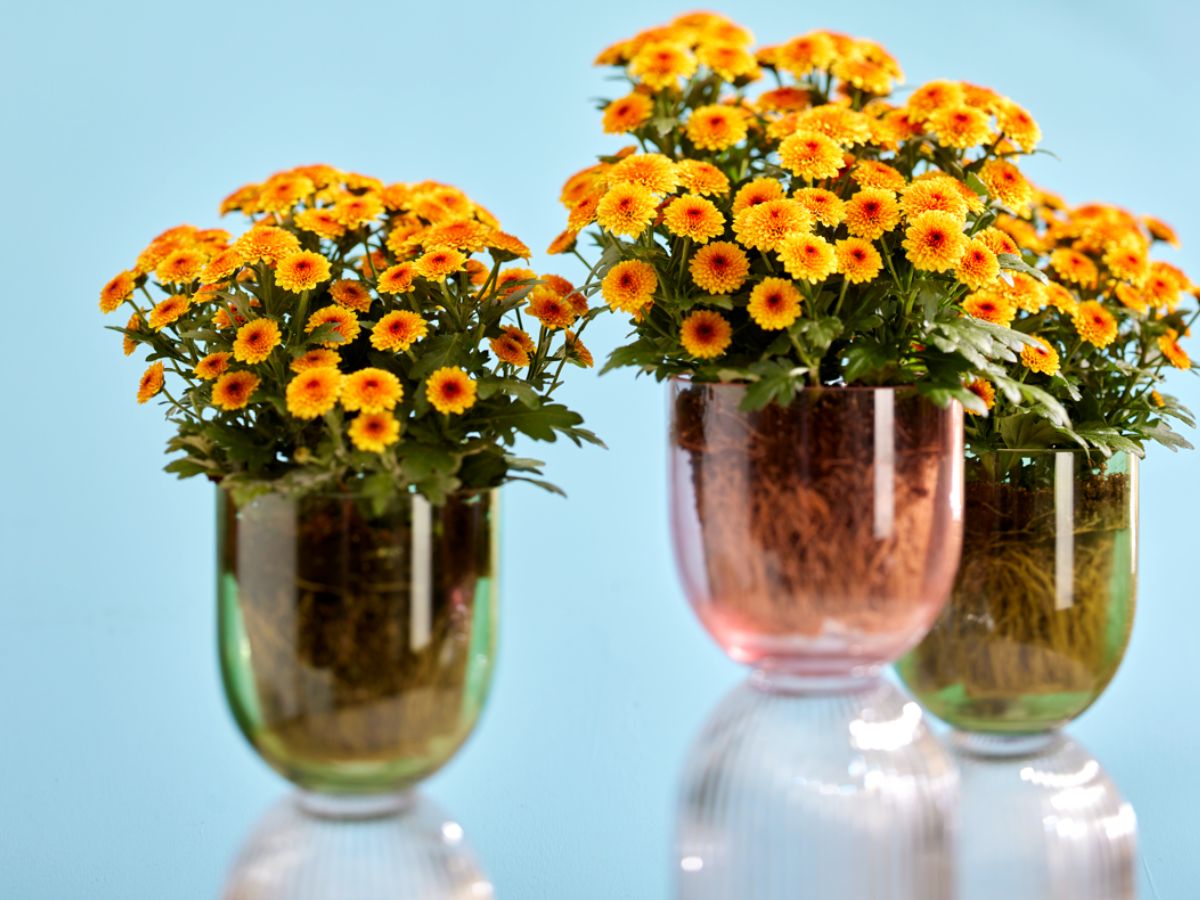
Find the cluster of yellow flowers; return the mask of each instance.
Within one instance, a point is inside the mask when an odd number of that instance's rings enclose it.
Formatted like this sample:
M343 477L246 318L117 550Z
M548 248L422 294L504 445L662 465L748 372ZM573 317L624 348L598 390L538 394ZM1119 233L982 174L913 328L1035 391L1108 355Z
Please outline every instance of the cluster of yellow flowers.
M425 450L439 445L460 463L465 445L508 441L510 430L490 431L489 418L519 404L532 429L546 435L537 421L567 362L591 366L591 357L575 332L591 318L587 301L567 280L506 264L531 255L524 242L502 230L494 216L455 187L434 182L385 184L374 178L315 164L292 169L239 189L222 201L221 212L243 212L252 223L237 239L225 230L178 226L160 234L138 256L132 268L113 277L100 292L100 309L108 314L127 304L132 314L122 330L126 355L145 344L153 360L137 387L139 403L163 393L182 434L203 438L185 445L189 460L176 471L219 476L258 467L261 478L272 478L276 456L298 466L319 459L332 474L348 465L343 434L358 453L380 455L398 443L406 428ZM234 431L255 433L263 453L227 452ZM573 430L578 417L554 406L551 427ZM185 385L177 397L166 385L170 373ZM537 334L528 333L522 312L538 324ZM402 458L389 457L382 465L399 466ZM444 420L429 420L430 409Z

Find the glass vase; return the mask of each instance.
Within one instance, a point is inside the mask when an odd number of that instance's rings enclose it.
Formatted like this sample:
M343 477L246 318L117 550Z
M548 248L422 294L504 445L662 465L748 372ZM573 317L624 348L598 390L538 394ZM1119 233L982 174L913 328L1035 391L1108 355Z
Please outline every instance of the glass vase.
M226 491L218 490L218 611L220 663L228 701L241 730L265 762L304 790L303 802L318 815L374 816L394 801L362 799L401 793L446 763L470 734L488 696L495 650L497 527L496 492L456 496L435 507L415 493L399 492L381 501L346 493L317 493L294 498L268 493L240 507Z
M701 623L732 658L759 668L824 678L865 674L895 660L922 637L948 597L958 560L961 537L962 457L961 406L938 407L911 389L831 388L803 390L787 408L774 404L753 412L742 411L746 386L675 381L671 385L671 518L676 556L686 594Z
M976 455L967 462L965 534L961 568L948 604L923 642L897 666L906 685L929 711L959 730L1020 735L1057 728L1080 715L1099 697L1118 669L1130 637L1135 607L1137 542L1138 459L1122 452L1108 459L1075 451L1005 451Z

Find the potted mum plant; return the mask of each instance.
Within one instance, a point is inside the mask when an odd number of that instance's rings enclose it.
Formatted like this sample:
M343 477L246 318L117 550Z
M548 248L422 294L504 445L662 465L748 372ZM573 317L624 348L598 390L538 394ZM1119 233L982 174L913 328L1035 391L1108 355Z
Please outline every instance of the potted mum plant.
M1185 299L1196 290L1185 272L1151 256L1156 246L1178 243L1173 230L1160 221L1097 202L1068 209L1055 195L1037 191L1027 218L1002 221L1017 253L1048 276L1045 284L1026 278L971 294L963 303L974 315L1021 330L1039 342L1021 351L1022 378L1049 391L1068 409L1072 425L1066 428L997 393L982 379L972 385L992 411L989 417L971 417L967 427L966 533L962 565L950 601L928 636L898 667L903 678L926 707L958 729L988 735L1045 733L1080 715L1104 691L1121 662L1132 628L1136 590L1138 464L1148 444L1190 447L1170 423L1195 424L1190 413L1162 389L1166 372L1193 368L1181 342L1199 314ZM985 748L1009 746L1003 738L962 738Z
M1026 203L1032 189L1012 160L1035 149L1040 131L1026 109L990 89L946 81L926 83L899 105L889 97L902 72L893 57L874 41L818 31L754 51L748 31L721 17L700 13L642 33L604 50L596 62L616 69L630 91L603 106L603 128L637 142L570 177L561 193L569 221L550 252L572 252L586 230L599 248L596 279L606 304L632 319L631 340L613 352L605 368L631 366L670 382L672 515L676 550L686 590L703 624L731 656L780 677L870 674L918 642L946 600L959 559L962 406L983 414L984 401L965 386L980 375L1004 394L1066 427L1062 404L1042 385L1012 377L1008 368L1032 339L964 311L963 298L1014 278L1040 280L998 225Z
M569 367L592 365L579 334L595 312L565 279L509 264L530 254L488 211L454 187L433 182L386 184L373 178L315 164L283 172L232 193L220 210L245 213L251 224L241 235L180 225L161 234L100 292L103 312L130 309L122 333L126 355L143 350L150 364L137 387L138 402L160 402L172 427L170 473L210 478L217 486L220 657L227 694L238 724L265 761L313 795L324 812L355 814L354 795L365 795L372 812L446 761L469 734L486 698L495 653L497 490L508 481L541 481L541 463L510 452L518 437L597 443L577 414L553 399Z

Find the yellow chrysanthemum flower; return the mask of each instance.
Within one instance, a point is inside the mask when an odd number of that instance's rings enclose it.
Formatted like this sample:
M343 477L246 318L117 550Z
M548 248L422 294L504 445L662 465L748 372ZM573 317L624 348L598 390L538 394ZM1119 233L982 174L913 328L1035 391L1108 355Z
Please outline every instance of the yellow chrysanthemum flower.
M955 271L956 278L972 290L977 291L995 282L1000 273L1000 267L996 256L980 238L973 238L967 243L961 258Z
M730 294L741 288L749 273L749 261L744 251L732 242L714 242L698 250L693 256L689 264L689 271L695 284L703 290L714 295Z
M1008 282L1000 281L995 289L1018 309L1031 314L1039 312L1043 309L1048 301L1048 296L1046 288L1042 282L1027 274L1020 272L1014 272L1009 275Z
M994 406L995 402L995 390L992 384L984 379L977 378L967 385L967 389L979 397L987 410L991 410ZM971 415L976 415L974 411L968 409L966 412Z
M752 82L762 74L759 70L758 63L745 47L735 43L727 43L723 41L714 41L701 44L696 50L696 59L702 66L706 66L726 81L737 81L740 77Z
M213 285L224 281L233 276L244 263L241 252L235 248L230 248L219 253L208 262L202 271L199 278L201 285Z
M262 212L285 213L290 212L292 208L315 192L315 187L311 180L304 176L284 173L273 177L263 184L257 193L256 202L257 209Z
M233 347L233 355L237 361L248 364L256 364L265 361L281 342L281 332L277 323L271 319L261 318L249 322L239 328Z
M140 379L136 397L139 404L146 403L160 392L164 385L164 364L160 362L155 362L146 369Z
M762 112L794 112L801 111L807 108L811 101L809 93L793 86L785 86L766 91L758 96L754 101L755 107Z
M977 233L976 238L980 240L997 256L1001 254L1020 255L1020 248L1011 236L996 227L989 227Z
M848 282L853 284L870 282L876 278L883 266L882 257L871 242L863 238L849 237L838 242L835 246L838 272L842 274Z
M384 213L383 201L377 194L368 192L360 195L348 195L338 199L333 208L334 215L348 229L353 230L373 220Z
M1144 284L1150 272L1148 256L1142 246L1134 242L1116 243L1108 249L1103 257L1105 266L1114 277L1129 282L1135 286L1140 286Z
M337 368L329 367L314 367L300 372L287 385L285 395L288 412L296 418L305 419L313 419L323 415L334 407L338 399L343 377Z
M529 350L519 338L508 332L504 332L489 341L489 346L498 359L504 362L517 367L526 367L530 364Z
M427 252L415 261L415 268L417 273L428 280L439 281L463 269L466 261L466 256L459 251L452 248L442 248Z
M631 59L628 68L629 74L654 90L659 91L677 87L680 79L687 79L696 71L697 62L694 56L686 46L670 42L654 42L645 44Z
M1017 310L1008 300L992 291L984 291L968 295L963 301L963 308L971 316L1005 327L1009 326L1015 318Z
M347 375L343 378L340 395L340 403L348 411L378 412L392 409L403 399L404 393L403 387L398 378L392 373L379 368L367 367Z
M197 362L194 368L194 375L201 380L214 380L227 371L232 354L228 352L214 352L207 355Z
M773 54L775 66L800 80L815 70L828 68L837 58L837 50L833 39L824 32L815 31L808 34L795 37L778 47Z
M200 275L207 261L207 255L199 250L191 249L180 249L170 253L159 263L155 270L155 276L162 284L186 284L196 280Z
M1050 282L1045 288L1045 296L1047 304L1068 315L1074 315L1078 308L1080 302L1070 290L1057 282Z
M341 363L340 355L335 351L327 349L312 349L294 358L290 364L290 369L297 374L314 368L337 368Z
M463 414L475 404L477 395L477 384L463 369L456 367L442 367L435 371L427 380L426 397L433 407L439 412L445 414Z
M596 208L596 219L600 225L611 233L632 238L638 238L654 219L658 205L655 195L643 185L630 183L616 184L603 195Z
M606 302L612 310L638 315L653 302L654 294L658 286L658 278L653 266L641 260L625 260L612 266L601 283L601 293Z
M814 132L798 132L783 140L778 149L781 164L794 175L809 181L836 177L840 172L844 163L842 151L836 142L822 134Z
M667 194L673 192L679 185L679 174L675 163L667 156L656 153L642 153L628 156L617 163L608 171L608 181L610 185L634 184L640 186L655 194Z
M780 243L777 252L786 271L793 279L815 283L821 282L836 271L836 256L833 245L821 237L810 234L799 234L787 238Z
M577 336L574 332L568 329L565 333L564 346L569 358L586 369L594 366L594 357L590 351Z
M361 329L357 316L352 311L336 306L329 306L314 312L309 318L305 326L305 332L310 333L327 324L332 324L335 337L322 343L322 347L335 348L343 344L352 342L358 335Z
M935 80L927 83L915 89L908 98L907 109L909 116L916 120L924 121L940 109L952 108L965 104L967 96L961 83L944 80Z
M381 453L389 446L397 442L400 434L400 424L392 414L387 412L370 412L358 415L350 424L348 431L349 438L356 449L366 452Z
M777 179L766 177L760 177L748 183L739 189L735 195L731 212L736 215L753 206L757 206L770 201L784 199L787 191Z
M1139 314L1145 314L1149 308L1150 302L1145 292L1127 284L1121 283L1116 286L1114 293L1121 304ZM1067 311L1072 314L1078 309L1078 302L1075 307Z
M214 405L225 411L235 411L245 407L260 384L260 379L251 372L243 371L225 373L218 378L212 389L212 401Z
M1174 329L1168 329L1166 333L1158 338L1157 344L1163 355L1172 366L1181 369L1191 369L1190 357L1178 342L1179 333Z
M928 117L927 124L941 145L957 149L967 149L987 143L991 139L990 117L981 110L965 105L938 108Z
M903 243L907 257L916 269L924 271L944 272L955 268L966 249L967 241L962 232L962 221L951 213L940 211L924 212L915 218L906 232L906 237Z
M727 176L713 164L693 159L686 159L676 163L676 171L682 187L689 192L703 196L724 196L729 193L731 186Z
M1049 342L1042 338L1034 337L1038 342L1038 346L1028 345L1023 347L1020 357L1022 365L1032 371L1051 376L1057 375L1060 366L1059 355L1057 351Z
M330 209L315 208L301 211L295 215L295 223L300 229L314 233L321 237L329 239L337 239L346 233L346 227L335 213Z
M770 201L746 208L735 216L733 226L734 235L743 246L765 252L776 250L784 240L794 235L807 233L811 230L812 219L804 205L790 198Z
M406 310L397 310L389 313L382 317L371 331L370 342L375 349L383 351L406 351L416 342L424 338L428 332L428 322L417 313Z
M754 287L750 295L747 312L759 327L765 330L780 330L790 327L799 316L802 302L802 295L795 285L783 278L768 277Z
M719 151L732 147L745 139L748 131L748 122L745 113L738 108L722 104L714 104L700 107L694 110L688 118L686 126L686 135L693 145L704 150Z
M1063 280L1087 289L1094 289L1098 281L1098 269L1096 265L1087 255L1074 250L1061 248L1052 252L1050 256L1050 264L1057 273Z
M653 101L645 94L635 92L612 101L605 107L602 120L604 133L612 134L626 133L636 129L649 120L653 110Z
M969 210L968 204L958 189L956 180L946 175L912 182L901 194L900 206L905 216L911 221L928 212L942 212L953 216L961 225L965 220Z
M371 293L361 281L350 279L342 279L331 284L329 290L332 298L339 306L359 312L364 313L369 311L372 301Z
M681 324L680 341L685 351L695 359L714 359L722 355L731 343L732 337L732 328L726 319L719 313L709 310L699 310L688 315Z
M903 190L907 183L903 174L891 166L874 160L863 159L856 162L851 172L851 178L862 188L878 188L896 192Z
M567 228L554 238L548 246L546 251L548 255L557 255L569 252L574 248L577 242L578 233Z
M1150 216L1145 216L1141 219L1143 223L1153 239L1165 242L1174 247L1180 247L1180 242L1178 236L1174 228L1165 222L1157 218Z
M278 264L275 271L275 281L278 286L293 293L300 293L313 288L331 277L331 269L329 261L321 254L309 251L299 251L283 258Z
M128 357L135 351L136 345L140 342L138 337L127 333L123 336L122 343L123 354ZM126 324L125 328L126 332L140 332L144 330L144 323L139 313L134 312L130 317Z
M158 331L182 317L190 305L188 298L183 295L172 295L161 301L153 307L149 314L148 323L151 329Z
M893 191L877 188L864 188L856 193L846 202L844 222L850 235L871 240L876 240L896 227L900 220L900 208Z
M1076 331L1083 340L1098 348L1105 348L1117 338L1118 327L1115 317L1097 301L1087 301L1080 304L1072 318Z
M1010 100L1004 100L1000 104L996 114L1000 131L1020 147L1026 153L1032 153L1041 138L1041 131L1036 122L1026 110Z
M807 209L813 219L820 224L829 227L836 227L842 222L845 216L845 204L837 195L830 191L819 188L804 188L795 192L793 197Z
M99 306L102 312L106 314L110 313L119 307L123 302L131 297L135 286L135 278L132 272L124 271L115 276L106 283L100 292Z
M548 329L568 328L575 320L576 315L571 303L565 298L547 287L539 285L531 291L526 302L526 312Z
M994 159L988 161L979 172L979 177L991 195L997 199L1007 208L1019 214L1033 202L1033 188L1016 166L1008 161Z
M719 209L708 199L696 195L688 194L677 198L668 204L663 213L663 224L674 235L688 238L698 244L703 244L723 233L725 229L725 219Z
M272 226L256 225L239 237L233 246L241 255L246 264L253 264L259 262L275 265L285 257L298 251L300 247L298 238L289 231Z

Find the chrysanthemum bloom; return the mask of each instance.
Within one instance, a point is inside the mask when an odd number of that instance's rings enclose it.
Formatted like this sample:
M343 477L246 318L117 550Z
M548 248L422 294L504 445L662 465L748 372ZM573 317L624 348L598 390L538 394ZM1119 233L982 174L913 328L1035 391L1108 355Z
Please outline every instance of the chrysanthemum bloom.
M761 177L751 181L739 189L735 195L731 211L735 216L747 209L774 200L785 199L786 191L781 183L777 179L766 177Z
M735 216L733 226L734 235L743 246L765 252L777 249L784 239L794 235L808 233L811 229L812 219L806 208L797 201L789 199L769 201L747 208Z
M907 230L903 244L908 260L920 271L944 272L955 268L965 251L967 241L962 232L962 222L951 213L940 211L930 211L917 216Z
M223 216L234 211L253 211L257 206L257 196L260 189L260 184L251 184L240 187L225 197L220 204L219 213Z
M530 362L529 351L516 336L506 332L492 338L489 342L492 351L496 356L501 361L517 367L527 367Z
M291 362L289 368L297 374L314 368L339 367L341 362L340 355L335 351L327 349L312 349L294 358Z
M1149 273L1144 284L1143 288L1155 305L1163 307L1173 312L1179 301L1180 292L1189 289L1189 279L1180 269L1162 261L1156 261L1150 264Z
M994 253L998 256L1002 254L1020 255L1020 248L1010 235L993 226L976 233L975 237L980 240Z
M1042 282L1027 274L1020 272L1009 273L1008 280L1002 280L996 284L996 290L1010 302L1016 309L1032 314L1037 313L1044 309L1048 301L1048 294L1045 286Z
M1175 367L1181 369L1189 369L1191 365L1189 356L1178 342L1179 333L1174 329L1168 329L1166 333L1158 338L1157 344L1164 357Z
M705 150L718 151L734 146L746 138L748 127L747 119L744 112L736 107L720 104L701 106L693 111L687 121L685 133L694 146Z
M689 269L692 279L699 288L713 295L730 294L738 290L744 283L749 273L749 261L743 250L732 242L714 242L698 250L689 263Z
M189 283L197 279L204 268L207 258L206 254L198 250L190 249L180 249L171 253L162 260L155 269L155 275L159 281L165 284L184 284Z
M151 329L158 331L178 320L187 310L189 306L189 299L183 295L172 295L161 301L153 307L149 314L148 323Z
M431 227L421 237L423 247L428 250L443 248L450 248L470 252L483 252L496 237L494 230L480 222L465 217L447 221Z
M240 236L233 246L240 253L247 265L262 261L269 264L276 264L285 257L298 251L300 247L298 238L288 230L271 226L256 225Z
M343 379L340 396L341 405L347 410L356 411L377 412L394 408L403 398L404 393L403 386L395 375L383 369L367 367L347 375Z
M821 237L810 234L797 234L789 237L782 241L778 248L778 255L786 270L794 279L814 283L820 282L836 271L836 257L833 245Z
M1038 342L1038 346L1030 345L1025 345L1020 354L1021 363L1029 370L1051 376L1057 375L1059 368L1059 355L1056 349L1043 338L1035 337Z
M237 371L224 373L215 383L212 390L212 401L214 405L225 411L235 411L245 407L260 384L260 378L249 371Z
M1116 286L1114 293L1121 304L1139 314L1144 314L1150 306L1150 302L1145 292L1127 284L1121 283ZM1078 303L1075 308L1068 311L1073 314L1077 309Z
M352 311L336 306L329 306L314 312L309 318L305 326L305 331L310 333L327 324L331 324L336 338L322 342L322 347L335 348L344 343L350 343L357 337L361 329L357 316Z
M966 103L966 94L961 83L947 80L935 80L916 88L909 97L907 104L907 111L912 117L924 121L939 109L955 107Z
M1165 222L1152 216L1144 216L1142 220L1146 228L1154 239L1165 242L1175 247L1179 247L1180 243L1175 229Z
M275 269L275 283L284 289L294 293L299 293L313 288L331 277L331 269L329 261L321 254L309 251L299 251L283 258Z
M256 364L265 361L281 341L281 332L276 322L267 318L261 318L248 322L239 329L233 345L233 355L237 361L249 364Z
M658 278L653 266L640 260L625 260L611 267L601 283L601 294L612 310L637 315L653 302L654 294L658 286Z
M965 105L937 109L928 117L927 124L941 145L959 149L967 149L987 143L991 139L990 117L982 111Z
M214 380L227 371L232 354L228 352L214 352L207 355L197 362L194 368L194 373L200 380Z
M688 315L681 324L680 341L686 352L691 356L698 359L713 359L722 355L731 343L732 337L732 328L726 319L719 313L709 310L699 310Z
M1098 280L1098 269L1094 262L1086 255L1074 250L1061 248L1052 252L1050 256L1050 264L1063 280L1087 289L1095 288Z
M592 354L574 332L568 329L565 333L565 346L568 358L585 368L590 368L594 366L594 358Z
M955 180L946 175L933 178L920 180L911 183L902 193L900 203L903 213L910 221L927 212L942 212L953 216L961 225L965 220L969 210L968 204L956 186Z
M575 321L576 315L570 301L544 286L536 286L529 295L526 304L526 312L550 329L566 328Z
M517 267L504 270L498 275L495 286L496 292L500 295L506 297L528 285L523 285L522 282L536 281L538 276L532 269Z
M605 163L599 163L582 170L570 176L564 184L559 198L564 207L570 210L583 198L598 191L603 191L607 182L607 174L612 165Z
M754 287L750 295L747 311L753 320L764 330L778 330L787 328L793 324L799 316L802 300L802 295L795 285L783 278L768 277Z
M754 101L756 108L763 112L793 112L800 111L808 107L811 101L809 93L801 89L790 86L784 86L767 91L759 95Z
M976 291L993 283L999 277L1000 269L997 257L982 240L975 238L968 241L962 256L955 271L956 278L972 290Z
M1104 255L1104 262L1112 275L1136 286L1144 284L1149 274L1149 260L1143 247L1133 241L1112 245Z
M774 64L779 68L800 79L817 69L824 69L831 65L837 57L836 45L831 37L824 32L815 31L791 39L777 48L774 54Z
M417 273L428 280L439 281L454 273L462 270L466 260L466 256L457 250L450 248L443 248L427 252L415 261L415 268Z
M1032 223L1016 217L1007 215L999 215L996 221L996 227L1008 235L1016 244L1025 249L1039 251L1043 246L1043 240Z
M219 253L206 264L199 277L201 285L213 285L229 279L244 263L241 253L235 248L231 248Z
M435 371L427 380L426 397L436 410L444 414L462 414L476 403L477 389L476 382L462 369L457 367L442 367Z
M1008 300L992 291L983 291L968 295L963 301L963 308L971 316L1005 327L1009 326L1015 318L1017 310Z
M283 174L271 178L263 184L256 198L258 211L280 213L286 213L316 190L310 179L301 175Z
M859 187L870 188L881 188L891 191L902 191L908 183L898 169L893 168L886 163L882 163L872 159L860 159L850 171L850 176Z
M384 210L383 203L379 196L373 193L368 193L360 195L351 195L338 200L333 209L335 215L346 228L353 230L383 214Z
M542 284L560 296L566 297L575 292L575 287L573 283L561 275L553 274L543 274L541 277Z
M612 134L626 133L634 130L648 121L653 110L653 101L644 94L634 92L626 96L614 100L605 107L602 120L604 133Z
M687 159L679 161L676 165L676 171L682 187L692 193L703 196L724 196L728 194L731 186L728 177L718 168L710 163L697 160Z
M780 145L778 150L782 166L795 175L808 181L837 177L843 164L843 154L837 143L824 135L813 132L799 132L787 138Z
M851 197L845 204L845 224L850 235L875 240L896 227L900 220L900 208L892 191L878 188L864 188Z
M697 61L688 48L680 44L665 42L652 42L642 47L629 62L629 74L637 78L645 85L657 91L677 87L680 78L687 79L696 71Z
M1045 286L1045 298L1048 305L1068 315L1074 315L1079 305L1079 300L1068 288L1056 282L1051 282Z
M995 390L991 383L981 378L977 378L967 385L967 389L979 397L987 410L991 410L994 406L995 400ZM967 413L972 415L977 414L973 411L968 409Z
M999 127L1001 132L1019 146L1026 153L1033 152L1041 138L1041 131L1036 122L1026 110L1010 100L1003 100L996 112Z
M360 281L349 279L342 279L331 284L329 289L332 299L340 306L359 312L368 312L372 302L371 294L365 285Z
M634 238L639 237L655 217L658 204L654 194L647 188L639 184L626 183L616 185L606 192L598 204L596 211L596 219L601 226L614 234Z
M383 351L406 351L416 342L424 338L428 332L428 323L417 313L406 310L399 310L385 314L373 328L370 337L370 342L375 349Z
M164 383L164 364L160 362L155 362L146 369L140 379L137 394L137 403L142 404L147 402L162 390Z
M602 190L588 195L579 200L571 209L568 215L567 230L576 234L596 220L599 204L605 195L606 191Z
M667 205L663 214L663 224L674 235L688 238L699 244L703 244L723 233L725 229L725 219L719 209L710 201L700 196L688 194L677 198Z
M335 239L345 234L346 227L331 209L306 209L296 214L295 221L297 227L316 234L321 237L329 239Z
M796 117L796 131L817 133L826 136L842 147L848 148L868 143L872 135L871 118L863 113L835 103L807 109Z
M399 439L400 424L390 412L368 412L355 417L348 429L349 438L356 449L366 452L381 453Z
M294 417L302 419L313 419L323 415L334 407L338 399L343 377L337 369L332 367L314 367L301 372L288 383L285 394L287 409Z
M388 268L379 274L376 289L380 294L396 294L410 292L413 288L414 279L418 273L416 266L413 262L402 262Z
M849 283L853 284L870 282L876 278L883 266L882 257L870 241L856 237L849 237L838 242L835 246L837 269Z
M819 188L804 188L795 192L793 197L807 209L814 220L824 226L835 227L843 221L845 214L845 204L837 195L830 191Z
M755 80L761 73L757 63L752 54L736 43L718 42L705 42L698 47L696 53L698 62L707 67L723 79L730 82L740 79Z
M1033 199L1033 188L1016 166L1004 160L993 159L988 161L979 172L979 177L991 195L1012 211L1020 213L1029 206Z
M575 247L579 233L568 228L555 237L548 246L546 251L548 255L557 255L569 252Z
M127 333L123 336L122 343L123 354L126 356L131 356L140 340L136 336ZM126 332L140 332L144 330L144 323L139 313L134 312L130 317L126 324L125 328Z
M106 314L115 310L126 300L131 297L135 286L135 279L133 273L124 271L115 276L106 283L100 292L99 306L102 312Z
M1099 302L1094 300L1081 303L1071 319L1079 336L1085 341L1098 348L1105 348L1117 337L1118 327L1115 317Z
M675 190L679 183L679 176L675 163L669 158L659 153L642 153L628 156L617 163L607 172L609 185L630 184L639 185L656 194L667 194Z

